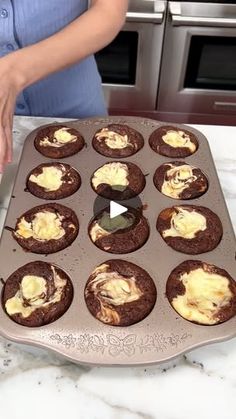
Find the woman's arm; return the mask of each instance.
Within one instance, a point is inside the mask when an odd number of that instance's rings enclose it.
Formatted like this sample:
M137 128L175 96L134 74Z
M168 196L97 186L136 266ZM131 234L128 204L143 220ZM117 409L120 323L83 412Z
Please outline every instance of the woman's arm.
M70 66L91 54L99 50L110 42L116 36L124 22L128 4L128 0L92 0L90 9L72 22L62 30L48 38L35 44L16 51L3 58L0 59L0 172L2 172L5 164L11 161L12 155L12 139L11 135L12 125L12 116L14 112L16 97L24 88L54 72L58 71Z

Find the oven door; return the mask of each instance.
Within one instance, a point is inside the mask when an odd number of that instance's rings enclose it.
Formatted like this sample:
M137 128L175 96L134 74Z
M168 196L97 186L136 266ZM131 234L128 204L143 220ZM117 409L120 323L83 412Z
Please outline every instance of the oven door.
M103 83L104 91L107 104L110 111L121 110L131 111L142 110L155 110L157 94L164 28L163 22L165 9L165 2L159 1L131 1L129 10L124 27L112 43L95 55L96 59Z
M158 108L159 112L210 115L236 115L236 6L227 4L183 3L169 2L168 19L165 37L163 59L158 100Z

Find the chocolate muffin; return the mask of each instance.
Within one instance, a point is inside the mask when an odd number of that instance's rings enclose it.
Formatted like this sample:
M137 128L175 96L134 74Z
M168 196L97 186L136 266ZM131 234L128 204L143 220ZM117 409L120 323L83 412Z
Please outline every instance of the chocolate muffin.
M69 246L75 239L78 234L79 228L79 223L76 214L69 207L54 203L48 203L33 208L26 212L17 219L15 229L12 233L14 237L21 247L33 253L46 254L57 252Z
M113 158L119 158L131 156L141 149L144 145L144 138L139 132L132 128L127 125L121 124L109 124L109 125L97 131L94 136L92 142L94 149L99 153L105 156Z
M35 148L43 155L50 158L61 159L75 154L81 150L84 146L84 139L80 133L76 129L72 128L62 125L50 125L43 128L37 132L34 142Z
M208 208L200 206L188 205L181 205L179 206L175 206L162 210L158 217L156 227L162 237L169 246L178 251L187 254L197 254L211 251L218 245L222 237L223 231L222 224L218 216Z
M139 210L130 207L125 213L110 219L110 209L106 208L93 218L88 227L88 231L91 241L99 248L110 253L121 254L132 252L142 247L147 240L149 235L149 226L146 219Z
M40 261L36 261L27 264L21 267L17 270L7 279L2 292L2 304L5 311L12 320L21 325L31 327L39 327L53 322L63 315L68 310L73 298L73 287L69 276L61 269L54 265Z
M135 264L123 260L116 259L109 260L100 265L93 271L88 280L85 287L85 300L89 311L95 318L106 324L114 326L128 326L143 320L152 310L156 301L156 288L154 282L147 272Z
M124 200L132 198L137 195L141 193L144 188L146 183L145 178L142 172L138 166L132 163L128 162L123 163L118 161L114 162L109 162L98 168L93 174L91 178L91 185L94 191L99 195L105 198L115 200Z
M34 195L42 199L51 200L56 200L60 199L65 198L75 193L79 188L81 184L81 179L79 173L69 165L64 163L50 162L52 163L45 163L41 164L32 170L29 174L27 178L26 185L27 189Z
M176 199L180 199L184 200L197 198L202 195L207 191L208 187L208 182L206 177L200 169L190 165L182 161L175 161L162 164L156 171L154 175L154 183L157 189L163 194L169 197Z
M156 152L160 154L165 156L174 158L178 157L182 158L186 157L195 153L198 148L198 142L196 136L191 132L181 128L172 126L161 126L152 133L149 139L149 143L151 148Z
M184 318L192 322L204 325L213 325L224 322L236 314L236 283L232 277L225 270L213 265L197 260L189 260L182 263L172 271L168 279L166 287L166 294L169 301L173 308Z

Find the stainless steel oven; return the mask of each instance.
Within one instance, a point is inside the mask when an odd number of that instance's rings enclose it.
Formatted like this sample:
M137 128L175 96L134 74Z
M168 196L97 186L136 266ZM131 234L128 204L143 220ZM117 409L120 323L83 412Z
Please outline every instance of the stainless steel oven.
M157 107L160 116L164 119L177 119L179 113L179 120L198 122L223 122L236 123L236 4L224 4L181 2L169 2L164 43L163 57Z
M114 111L130 110L134 111L147 110L155 110L156 106L157 91L164 30L165 1L157 0L130 0L125 24L121 31L113 42L98 53L96 56L97 63L103 82L105 96L109 110Z

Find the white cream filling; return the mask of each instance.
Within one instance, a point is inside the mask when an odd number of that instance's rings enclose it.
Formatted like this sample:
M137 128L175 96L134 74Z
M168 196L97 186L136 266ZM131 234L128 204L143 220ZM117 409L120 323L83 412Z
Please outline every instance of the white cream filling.
M33 239L41 241L55 239L53 240L57 240L65 235L65 231L61 224L64 217L56 214L53 212L46 211L42 211L35 214L32 222L27 222L24 217L20 221L17 226L16 234L26 239L32 237Z
M107 146L112 149L121 149L125 148L129 145L130 145L127 135L122 135L116 132L112 131L107 128L103 128L100 132L95 135L95 137L99 140L104 140Z
M189 148L189 150L193 153L196 149L196 145L192 142L191 141L189 136L184 132L180 130L176 131L172 130L169 130L163 137L162 135L162 140L167 144L174 148Z
M177 211L172 215L171 220L171 226L168 230L164 230L162 234L164 238L167 237L182 237L186 239L193 239L199 231L205 231L207 226L206 223L206 218L202 215L194 210L188 210L181 207L176 207Z
M165 195L178 199L180 195L185 189L189 187L189 185L197 179L197 176L193 175L193 171L194 167L187 165L175 166L171 164L171 168L166 172L166 177L165 175L166 180L164 180L161 191Z
M6 310L9 315L13 315L18 313L22 315L23 318L27 318L38 308L43 308L47 307L52 304L59 302L61 298L63 290L66 285L67 281L61 278L56 272L54 267L52 267L54 279L55 291L48 301L46 301L47 296L46 291L46 281L43 277L39 277L34 275L27 275L23 277L19 289L14 296L6 301L5 306ZM25 303L25 298L27 301L27 306Z
M184 295L179 295L172 300L172 304L176 311L183 317L188 320L198 322L198 323L211 325L217 323L218 319L217 315L220 310L229 304L233 294L229 288L229 279L215 273L205 271L201 268L197 269L193 270L189 273L184 273L180 278L180 279L185 287L186 291Z
M48 137L46 137L40 141L40 145L42 146L59 147L65 146L63 145L74 142L77 140L77 136L75 135L69 134L71 133L67 131L71 128L65 127L63 127L58 130L54 132L54 137L52 143L51 140L50 142Z
M106 323L119 324L120 320L120 316L113 308L113 306L118 306L138 300L143 294L136 284L136 281L134 277L126 278L121 275L117 272L100 272L89 284L91 290L100 302L101 307L99 312L97 314L97 318Z
M129 182L127 178L129 173L128 172L128 168L126 164L123 164L119 162L111 162L113 163L108 163L104 165L95 171L95 172L92 179L92 184L95 189L97 189L99 185L104 184L106 184L112 187L112 189L122 191L126 189L126 188L129 184Z
M42 171L43 172L38 175L34 175L32 174L29 178L30 181L45 189L48 192L50 192L58 190L61 186L63 182L62 180L63 172L63 165L61 169L59 169L54 166L50 166L52 167L44 167L43 166Z

